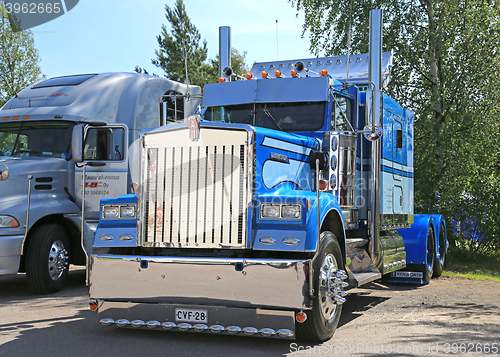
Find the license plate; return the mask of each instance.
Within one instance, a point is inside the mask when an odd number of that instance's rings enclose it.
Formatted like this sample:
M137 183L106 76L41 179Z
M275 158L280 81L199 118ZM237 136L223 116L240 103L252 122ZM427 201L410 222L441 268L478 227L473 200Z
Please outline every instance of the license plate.
M392 277L409 278L423 278L423 273L421 272L417 272L399 271L395 271L397 272L392 272L391 275Z
M207 323L208 321L208 315L207 310L182 309L176 309L175 312L175 320L178 321L186 322Z

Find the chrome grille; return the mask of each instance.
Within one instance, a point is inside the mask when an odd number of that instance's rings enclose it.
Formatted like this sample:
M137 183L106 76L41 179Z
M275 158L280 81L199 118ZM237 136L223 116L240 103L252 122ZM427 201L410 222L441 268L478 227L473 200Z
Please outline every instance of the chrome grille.
M166 131L150 134L156 138L149 141L155 145L146 145L145 152L146 161L144 187L145 202L144 209L144 246L204 248L215 247L244 248L246 244L246 219L249 202L249 177L251 177L251 166L248 132L210 129L201 129L200 141L191 141L188 137L187 131Z

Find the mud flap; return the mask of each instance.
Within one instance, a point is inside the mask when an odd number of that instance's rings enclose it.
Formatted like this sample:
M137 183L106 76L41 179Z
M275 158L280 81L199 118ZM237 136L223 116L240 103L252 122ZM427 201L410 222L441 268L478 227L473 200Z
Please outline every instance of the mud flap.
M404 283L421 285L425 285L424 277L424 273L420 272L400 270L401 271L395 271L390 273L387 281L390 283Z

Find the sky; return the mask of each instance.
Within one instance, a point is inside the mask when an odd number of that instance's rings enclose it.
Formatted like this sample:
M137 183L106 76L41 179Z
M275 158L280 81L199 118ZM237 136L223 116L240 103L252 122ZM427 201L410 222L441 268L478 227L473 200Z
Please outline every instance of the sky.
M165 16L165 5L173 8L176 0L80 0L76 6L65 14L47 23L31 28L41 59L40 67L47 78L72 74L106 72L132 72L136 66L144 67L149 73L163 74L162 70L151 64L151 59L155 58L155 50L159 48L156 38L160 33L162 24L170 25ZM297 12L287 0L254 0L250 1L220 0L184 0L187 13L193 23L207 42L208 48L208 58L215 58L218 51L218 34L220 26L231 26L231 45L241 53L247 50L247 64L250 68L254 61L258 62L312 57L308 49L309 45L307 34L302 38L303 16L296 17Z

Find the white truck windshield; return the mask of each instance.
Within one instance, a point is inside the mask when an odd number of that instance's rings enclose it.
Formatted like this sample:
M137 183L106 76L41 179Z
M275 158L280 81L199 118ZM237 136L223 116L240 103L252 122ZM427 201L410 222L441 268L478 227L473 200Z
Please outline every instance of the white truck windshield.
M0 124L0 156L24 156L47 157L53 157L69 159L70 155L70 144L74 123L69 122L51 121L38 121L34 122L18 122L4 123Z

